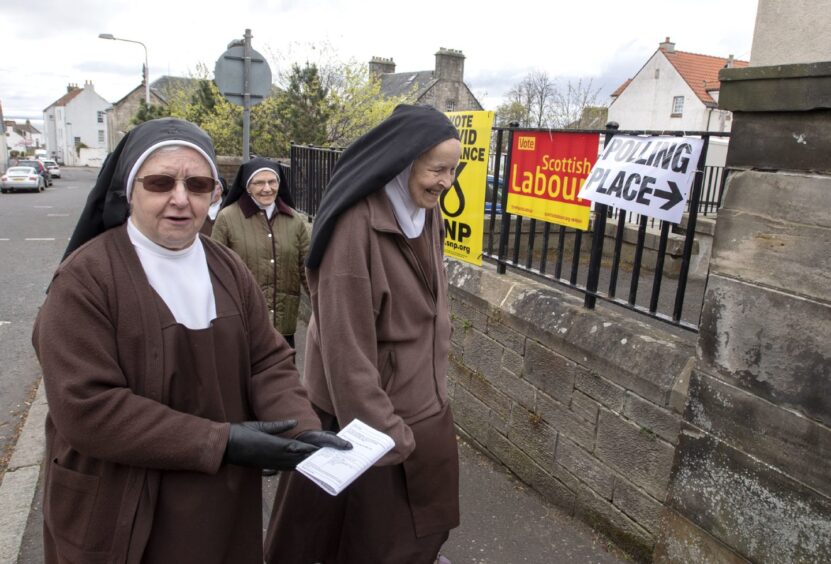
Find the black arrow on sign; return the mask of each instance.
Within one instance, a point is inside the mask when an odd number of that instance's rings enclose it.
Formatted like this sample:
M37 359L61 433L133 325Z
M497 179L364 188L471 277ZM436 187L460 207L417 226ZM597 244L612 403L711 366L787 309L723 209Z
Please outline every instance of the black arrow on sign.
M671 191L655 190L654 195L668 201L660 207L664 210L668 210L684 200L680 190L675 182L671 181L667 181Z

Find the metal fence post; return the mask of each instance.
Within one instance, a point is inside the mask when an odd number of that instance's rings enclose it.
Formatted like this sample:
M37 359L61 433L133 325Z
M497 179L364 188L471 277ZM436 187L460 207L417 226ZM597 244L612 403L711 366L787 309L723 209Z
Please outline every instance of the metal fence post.
M503 128L497 129L496 148L493 175L493 192L491 196L491 212L489 222L488 246L487 251L488 255L492 255L493 251L494 234L496 219L497 202L501 202L499 191L499 185L502 174L501 169L503 138Z
M605 230L607 214L607 205L599 203L595 205L592 244L586 284L586 292L584 300L584 306L589 309L594 309L596 302L596 295L600 272L600 264L602 257L603 247L605 236ZM606 132L604 140L604 149L620 127L617 122L610 122L606 124Z
M506 271L505 256L507 252L510 224L510 215L507 211L507 194L509 187L506 182L506 188L503 192L502 203L503 208L500 224L500 233L499 246L497 258L497 272L504 275ZM507 159L507 166L510 167L512 156L512 148L513 144L514 128L520 127L518 122L511 122L509 125ZM494 188L498 190L498 186Z

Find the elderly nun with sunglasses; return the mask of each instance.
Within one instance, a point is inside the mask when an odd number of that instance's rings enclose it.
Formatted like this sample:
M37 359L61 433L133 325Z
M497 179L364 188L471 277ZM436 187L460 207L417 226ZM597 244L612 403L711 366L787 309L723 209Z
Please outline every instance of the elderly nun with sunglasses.
M320 429L321 425L305 394L293 361L294 352L273 328L260 290L248 269L232 251L198 234L219 185L213 145L206 133L189 122L168 118L143 123L130 131L104 163L34 325L33 342L42 367L49 405L43 509L44 562L49 563L90 562L127 563L262 563L261 468L290 469L322 445L349 449L349 444Z
M271 322L293 348L296 330L301 288L308 294L304 263L308 252L310 236L306 223L296 211L281 169L275 162L257 156L241 166L214 224L212 238L222 243L239 255L251 271L264 293Z

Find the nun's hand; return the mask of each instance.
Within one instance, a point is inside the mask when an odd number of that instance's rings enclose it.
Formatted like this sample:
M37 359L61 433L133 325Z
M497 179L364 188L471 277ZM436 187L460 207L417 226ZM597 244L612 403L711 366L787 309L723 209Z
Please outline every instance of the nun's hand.
M351 443L339 437L335 434L329 431L307 431L300 434L295 439L313 445L320 448L329 447L341 450L349 450L353 448Z
M320 447L304 441L287 439L277 436L295 427L297 422L293 420L282 421L266 422L253 421L231 424L229 439L226 448L224 462L231 464L281 470L292 470L300 462Z

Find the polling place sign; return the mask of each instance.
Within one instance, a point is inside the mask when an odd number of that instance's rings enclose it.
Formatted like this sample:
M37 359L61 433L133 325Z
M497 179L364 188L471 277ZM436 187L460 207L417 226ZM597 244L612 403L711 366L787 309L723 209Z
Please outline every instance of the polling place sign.
M612 138L601 154L580 192L578 197L677 224L681 221L703 146L703 140L699 138L677 137L645 137L625 135L619 135Z
M446 113L459 132L462 150L454 181L451 189L444 192L440 199L440 207L443 215L445 228L445 254L478 266L482 265L482 257L485 191L491 134L494 117L494 111L461 111Z
M513 135L507 202L507 212L583 230L588 229L591 201L581 199L578 195L580 188L587 178L597 157L599 142L599 133L581 133L516 130Z

